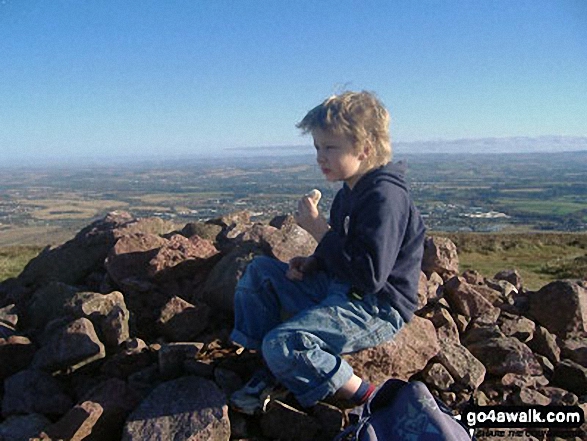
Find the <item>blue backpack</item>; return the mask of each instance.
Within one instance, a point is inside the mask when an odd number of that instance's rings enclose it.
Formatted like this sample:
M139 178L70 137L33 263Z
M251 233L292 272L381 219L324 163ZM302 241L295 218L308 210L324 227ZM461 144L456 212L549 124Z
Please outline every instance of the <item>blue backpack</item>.
M465 425L453 417L451 411L447 406L432 395L425 384L418 381L410 382L394 379L390 379L378 388L364 406L358 422L350 426L343 432L336 437L334 441L350 440L355 441L469 441L473 439Z

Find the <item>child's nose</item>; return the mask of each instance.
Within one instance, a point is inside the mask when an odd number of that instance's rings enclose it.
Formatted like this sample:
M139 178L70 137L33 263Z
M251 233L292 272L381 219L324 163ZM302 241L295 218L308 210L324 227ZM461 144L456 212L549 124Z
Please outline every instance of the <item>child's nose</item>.
M323 163L325 160L325 156L323 152L319 151L317 151L316 154L316 158L318 163Z

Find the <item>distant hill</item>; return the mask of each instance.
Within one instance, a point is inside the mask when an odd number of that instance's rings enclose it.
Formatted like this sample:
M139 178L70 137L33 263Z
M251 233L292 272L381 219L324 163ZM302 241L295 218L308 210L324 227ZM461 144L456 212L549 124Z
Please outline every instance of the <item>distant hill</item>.
M434 140L403 142L393 142L394 152L401 154L431 154L435 153L456 154L470 153L475 154L502 153L562 152L587 151L587 137L561 136L552 135L539 137L514 137L470 138L450 140ZM308 145L295 145L291 146L274 146L242 147L225 149L224 151L238 152L262 156L282 156L296 154L312 154L312 147Z
M418 154L431 153L481 153L485 154L492 153L520 153L543 152L554 152L587 151L587 137L544 136L535 138L527 137L515 137L445 140L438 140L407 142L399 142L394 145L397 152Z

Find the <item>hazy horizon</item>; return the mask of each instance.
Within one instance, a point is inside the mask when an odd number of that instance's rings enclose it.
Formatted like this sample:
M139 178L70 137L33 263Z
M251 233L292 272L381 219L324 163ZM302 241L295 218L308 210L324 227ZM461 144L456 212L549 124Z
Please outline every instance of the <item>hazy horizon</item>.
M192 161L208 162L212 164L219 162L229 163L231 159L235 161L258 161L264 158L268 160L289 157L307 157L309 162L314 161L314 147L310 144L300 145L231 147L207 152L197 152L178 154L171 154L164 150L157 154L147 154L95 156L78 156L30 157L26 158L1 155L0 168L52 167L105 166L119 165L138 166L144 165L163 164L168 167L178 162L181 166ZM560 153L587 152L587 137L569 137L544 136L536 138L518 137L415 141L411 142L393 142L394 160L400 160L403 156L432 155L507 155L541 153Z

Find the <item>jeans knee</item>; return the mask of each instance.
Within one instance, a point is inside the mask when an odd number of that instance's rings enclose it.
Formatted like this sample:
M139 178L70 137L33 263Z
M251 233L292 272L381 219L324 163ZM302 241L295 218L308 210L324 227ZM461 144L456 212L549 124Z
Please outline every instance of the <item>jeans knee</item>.
M272 371L277 374L281 372L288 371L292 369L299 358L314 346L311 340L304 331L284 330L277 328L267 333L263 339L262 346L262 354L267 364Z
M291 364L290 358L294 349L291 344L292 336L277 330L272 330L265 335L262 342L262 351L263 357L268 366L273 372L278 374L285 367Z

